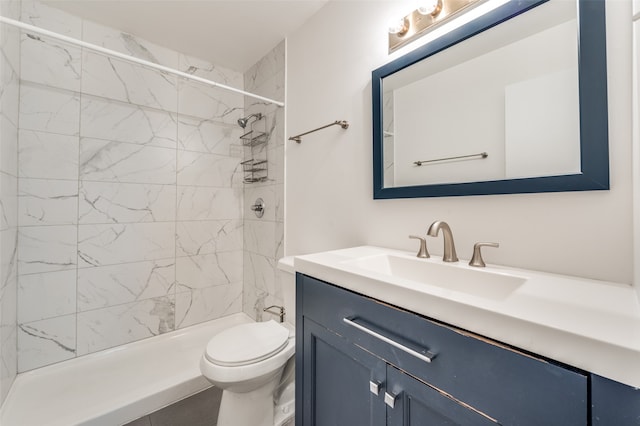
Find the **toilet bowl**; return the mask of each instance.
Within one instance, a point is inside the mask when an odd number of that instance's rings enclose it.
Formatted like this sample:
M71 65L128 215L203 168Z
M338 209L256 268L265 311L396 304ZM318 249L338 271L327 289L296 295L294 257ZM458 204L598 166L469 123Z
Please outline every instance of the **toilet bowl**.
M208 344L200 362L201 371L208 380L223 391L217 426L274 426L274 391L279 384L285 366L294 353L295 349L294 327L287 323L278 323L271 320L266 322L259 322L239 325L228 329L213 337Z

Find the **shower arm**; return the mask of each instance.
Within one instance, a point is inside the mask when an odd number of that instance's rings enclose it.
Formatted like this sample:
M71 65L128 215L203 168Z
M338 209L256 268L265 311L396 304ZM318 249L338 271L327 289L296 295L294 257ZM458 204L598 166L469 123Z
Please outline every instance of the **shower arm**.
M337 120L332 123L320 127L295 136L290 137L289 140L293 140L297 143L301 143L302 140L301 137L306 135L326 128L332 126L336 125L340 125L342 129L348 129L349 125L349 123L345 120L343 120L339 121Z
M237 122L240 127L244 129L248 125L251 118L255 118L254 122L255 121L258 121L262 119L264 114L260 113L254 113L246 117L238 119Z

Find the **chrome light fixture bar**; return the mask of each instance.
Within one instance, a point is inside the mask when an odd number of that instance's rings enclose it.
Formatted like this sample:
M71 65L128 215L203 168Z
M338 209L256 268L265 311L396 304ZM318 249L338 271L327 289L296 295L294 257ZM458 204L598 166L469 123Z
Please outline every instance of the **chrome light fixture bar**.
M388 43L389 41L389 54L418 38L438 27L442 24L451 20L462 13L482 3L485 0L425 0L423 5L419 7L411 13L403 18L389 28Z

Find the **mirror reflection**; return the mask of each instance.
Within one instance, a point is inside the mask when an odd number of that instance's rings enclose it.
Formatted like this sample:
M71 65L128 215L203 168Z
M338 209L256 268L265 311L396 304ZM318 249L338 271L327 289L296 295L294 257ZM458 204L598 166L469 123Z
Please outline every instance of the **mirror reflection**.
M580 172L580 156L577 22L576 3L556 0L551 1L417 64L383 79L384 171L384 187L493 180L571 174Z

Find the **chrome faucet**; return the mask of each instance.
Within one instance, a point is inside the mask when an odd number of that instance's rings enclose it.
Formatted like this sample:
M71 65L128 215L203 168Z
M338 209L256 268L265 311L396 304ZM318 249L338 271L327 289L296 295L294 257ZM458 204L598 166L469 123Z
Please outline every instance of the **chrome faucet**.
M263 309L263 312L266 312L280 316L279 317L279 322L282 323L284 322L285 314L285 309L283 306L273 305ZM276 312L273 311L273 307L279 310Z
M434 237L438 236L440 229L442 229L443 233L444 243L444 247L443 262L456 262L459 260L456 253L452 232L449 226L446 222L442 221L437 221L432 223L427 232L427 235Z

